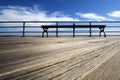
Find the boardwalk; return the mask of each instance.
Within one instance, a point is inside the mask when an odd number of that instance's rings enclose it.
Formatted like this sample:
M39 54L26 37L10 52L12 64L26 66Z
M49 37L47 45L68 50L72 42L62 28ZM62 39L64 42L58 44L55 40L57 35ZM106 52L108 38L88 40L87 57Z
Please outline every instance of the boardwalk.
M120 52L118 52L118 53L109 59L104 63L101 65L96 69L85 77L83 80L120 80L120 63L119 65L120 61ZM78 80L80 80L79 77Z
M106 37L108 38L100 37L78 37L74 38L64 37L57 38L53 37L49 38L29 37L0 37L0 79L17 80L111 80L119 80L119 76L120 70L119 65L120 67L120 61L119 57L120 57L119 51L120 45L120 38L118 37Z

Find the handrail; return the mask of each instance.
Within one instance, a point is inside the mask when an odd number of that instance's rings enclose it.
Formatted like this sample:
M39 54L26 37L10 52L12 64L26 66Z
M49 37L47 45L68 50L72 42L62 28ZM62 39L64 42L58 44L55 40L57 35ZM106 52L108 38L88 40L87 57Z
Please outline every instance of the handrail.
M74 23L72 22L77 23L90 23L88 22L95 23L120 23L120 21L0 21L0 23L24 23L22 22L29 23L57 23L55 22L62 23Z

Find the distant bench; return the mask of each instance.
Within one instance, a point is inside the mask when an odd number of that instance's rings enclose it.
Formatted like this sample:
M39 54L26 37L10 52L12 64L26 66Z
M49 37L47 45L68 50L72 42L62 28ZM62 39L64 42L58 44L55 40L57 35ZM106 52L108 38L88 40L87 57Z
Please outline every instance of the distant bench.
M104 37L106 37L105 31L104 30L106 26L107 25L42 25L41 27L43 28L42 37L44 37L44 33L46 33L48 38L48 30L50 28L56 28L56 37L58 37L58 28L73 28L73 37L75 37L75 28L89 28L90 30L90 36L92 36L92 33L91 28L99 28L100 32L99 33L99 37L101 37L101 33L103 32L104 33Z

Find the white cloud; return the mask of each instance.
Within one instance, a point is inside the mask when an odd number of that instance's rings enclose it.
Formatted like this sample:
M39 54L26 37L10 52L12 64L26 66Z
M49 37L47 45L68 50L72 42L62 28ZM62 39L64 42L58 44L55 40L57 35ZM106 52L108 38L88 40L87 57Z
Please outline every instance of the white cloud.
M94 13L84 13L86 14L81 13L77 13L75 14L82 18L85 18L91 20L95 20L99 21L108 20L106 17L100 16Z
M108 13L108 16L115 17L120 17L120 11L114 11L110 13Z
M63 12L60 12L56 11L49 16L54 17L52 16L57 17L63 17L68 15L64 15Z
M1 10L0 8L0 21L77 21L80 19L77 19L70 17L67 15L65 15L61 12L57 11L50 14L46 13L48 12L44 10L40 10L38 5L34 5L36 6L33 6L33 8L26 7L16 6L0 6ZM26 23L27 26L32 26L32 25L36 26L45 25L43 24L48 25L53 24L51 23L30 23L28 24ZM4 24L0 24L1 25L7 26L5 25L14 26L21 26L24 24L18 23L11 24L7 23L7 25L5 22ZM29 28L31 29L26 29L29 30L33 30L33 29ZM38 30L39 29L35 29L34 30ZM42 30L41 28L40 30Z
M30 21L72 21L79 20L74 18L73 18L63 14L64 13L62 13L58 11L54 12L50 14L47 14L47 11L41 10L38 9L38 6L34 6L33 8L24 7L16 6L8 6L6 7L2 6L2 9L0 11L0 20L3 21L7 21L5 20L9 21L7 20L11 21L14 20L12 21L17 21L15 20L20 21L18 20L23 21L27 20Z

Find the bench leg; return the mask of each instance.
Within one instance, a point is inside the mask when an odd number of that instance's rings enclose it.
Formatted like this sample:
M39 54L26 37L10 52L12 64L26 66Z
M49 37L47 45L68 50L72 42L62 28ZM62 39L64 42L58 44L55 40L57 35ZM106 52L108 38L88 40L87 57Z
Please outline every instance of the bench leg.
M44 36L44 32L42 32L42 39Z
M48 38L48 32L46 32L47 36Z
M48 28L43 28L42 37L44 37L44 34L45 32L48 38Z
M100 30L99 37L101 37L101 32Z
M100 30L99 37L101 37L101 33L103 32L105 38L106 36L104 29L105 28L99 28Z
M104 37L106 37L106 33L104 31Z
M106 37L106 34L103 30L104 37ZM99 37L101 37L101 33L103 32L100 32L99 35Z

